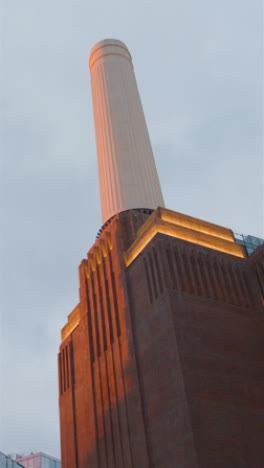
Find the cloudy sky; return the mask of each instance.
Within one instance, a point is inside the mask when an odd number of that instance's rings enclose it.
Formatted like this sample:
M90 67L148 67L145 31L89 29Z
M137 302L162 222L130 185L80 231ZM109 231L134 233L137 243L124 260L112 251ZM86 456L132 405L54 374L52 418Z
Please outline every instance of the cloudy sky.
M1 222L0 409L0 451L9 452L43 451L55 456L60 456L57 378L57 354L60 342L60 331L68 315L78 302L78 265L94 242L96 234L101 225L100 203L88 59L90 50L95 43L105 38L116 38L125 42L131 53L165 200L168 208L222 225L243 233L264 237L263 214L262 82L263 33L261 0L165 0L161 2L150 0L104 0L91 2L86 0L0 0L0 80Z

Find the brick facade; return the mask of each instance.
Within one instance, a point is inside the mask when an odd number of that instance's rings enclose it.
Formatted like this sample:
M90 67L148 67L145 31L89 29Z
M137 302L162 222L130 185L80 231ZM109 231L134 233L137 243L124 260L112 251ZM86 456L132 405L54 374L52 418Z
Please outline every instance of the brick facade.
M161 229L147 242L137 236L155 219L156 212L150 215L142 210L132 210L115 216L102 232L80 267L80 303L70 316L68 322L62 331L62 342L59 355L59 378L62 468L174 468L261 468L264 464L263 435L264 431L263 342L264 249L260 249L248 259L234 249L234 255L225 252L225 243L230 242L228 231L220 231L215 249L205 246L218 231L208 223L200 228L208 234L200 233L191 217L184 223L192 225L191 236L197 228L197 242L186 241L186 231L180 238L173 234L176 228ZM133 246L143 245L132 258L131 264L127 262Z

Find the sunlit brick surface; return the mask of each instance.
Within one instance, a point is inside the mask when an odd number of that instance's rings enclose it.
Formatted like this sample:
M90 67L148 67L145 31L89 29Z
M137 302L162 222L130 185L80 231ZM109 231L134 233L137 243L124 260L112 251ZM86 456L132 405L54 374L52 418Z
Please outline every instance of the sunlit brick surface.
M264 253L263 247L251 257L245 259L160 233L156 234L127 268L123 256L134 242L138 231L150 215L134 211L118 214L105 229L80 265L80 286L79 323L61 344L59 356L59 371L62 468L97 468L147 468L216 468L262 468L264 459L263 438L264 428L263 351L264 333L263 325Z

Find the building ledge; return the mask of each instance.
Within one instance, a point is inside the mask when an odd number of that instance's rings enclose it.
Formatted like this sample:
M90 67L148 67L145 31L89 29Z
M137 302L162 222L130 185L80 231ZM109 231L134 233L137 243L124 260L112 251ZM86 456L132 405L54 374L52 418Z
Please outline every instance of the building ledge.
M139 230L135 241L124 254L124 261L127 268L157 233L168 235L172 237L177 238L199 245L239 257L245 258L245 252L243 246L235 242L232 231L229 229L201 220L160 207L159 206Z
M75 328L79 325L80 321L80 304L78 304L68 316L68 320L65 326L62 328L61 333L61 338L62 342L66 339Z

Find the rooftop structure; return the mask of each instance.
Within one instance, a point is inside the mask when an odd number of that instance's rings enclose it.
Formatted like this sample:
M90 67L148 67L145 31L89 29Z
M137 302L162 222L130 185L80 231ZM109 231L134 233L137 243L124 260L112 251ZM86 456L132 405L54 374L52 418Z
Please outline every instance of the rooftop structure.
M0 452L0 468L20 468L24 466L14 460L9 456L4 454L5 453Z
M236 242L244 246L247 256L251 255L264 243L264 239L260 238L250 235L246 235L242 234L234 233L234 237Z
M25 468L61 468L61 461L58 459L42 452L38 452L36 453L32 453L26 456L17 459L16 461L20 463L20 465L24 467Z

